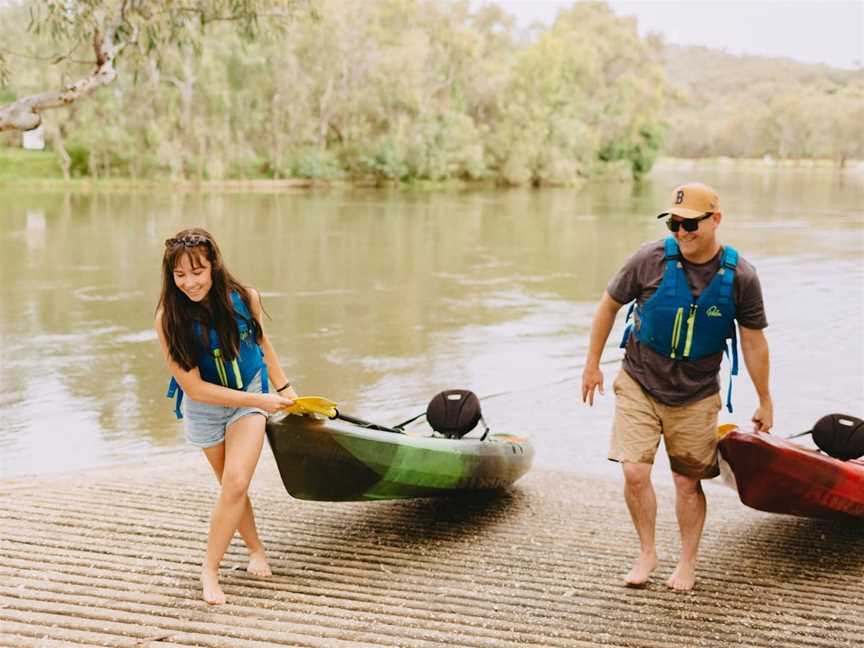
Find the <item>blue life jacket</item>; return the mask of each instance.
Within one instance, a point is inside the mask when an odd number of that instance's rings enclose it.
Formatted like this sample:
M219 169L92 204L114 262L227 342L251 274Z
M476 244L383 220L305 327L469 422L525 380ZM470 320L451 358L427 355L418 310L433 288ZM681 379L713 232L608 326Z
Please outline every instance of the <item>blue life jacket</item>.
M238 292L232 290L231 297L235 319L240 337L238 356L227 364L220 348L220 342L217 331L212 327L209 332L209 349L200 343L202 333L200 324L195 322L195 338L198 343L198 366L201 377L207 382L242 391L260 370L263 393L268 393L268 374L262 350L255 339L252 324L252 317ZM181 406L184 393L173 376L166 395L169 399L176 396L175 413L178 419L182 418Z
M730 355L726 340L731 338L731 376L738 375L737 338L735 322L736 310L733 295L733 284L739 253L733 248L725 245L721 253L720 269L695 302L683 268L679 246L674 237L668 237L664 244L666 268L662 281L654 294L640 307L634 300L627 314L627 323L635 309L639 319L639 326L636 330L632 322L627 324L620 347L624 348L631 332L636 335L636 339L664 356L681 361L708 356L722 351ZM731 399L732 381L730 377L726 404L729 412L733 412Z

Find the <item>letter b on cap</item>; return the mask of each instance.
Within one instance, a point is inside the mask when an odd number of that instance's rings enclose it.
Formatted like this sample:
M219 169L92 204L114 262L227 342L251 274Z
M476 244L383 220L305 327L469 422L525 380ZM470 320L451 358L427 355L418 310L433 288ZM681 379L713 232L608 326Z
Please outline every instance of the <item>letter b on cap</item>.
M676 194L675 204L678 205L682 204L684 200L684 192L683 190L679 190Z

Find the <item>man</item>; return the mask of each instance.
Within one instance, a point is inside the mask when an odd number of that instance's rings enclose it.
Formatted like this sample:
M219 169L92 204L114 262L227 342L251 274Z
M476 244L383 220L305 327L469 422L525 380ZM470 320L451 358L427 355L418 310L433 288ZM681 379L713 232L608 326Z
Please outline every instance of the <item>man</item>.
M680 591L694 587L697 555L707 507L700 480L718 475L716 425L721 404L718 373L729 340L734 374L737 370L736 320L744 359L760 401L752 419L755 429L768 433L773 423L773 407L769 391L769 352L762 329L767 326L759 281L754 268L730 247L720 245L716 235L722 220L718 195L705 184L691 183L674 188L671 207L657 218L665 218L673 235L640 248L625 264L608 286L594 315L582 384L582 400L593 406L595 388L604 394L604 376L600 368L601 356L619 308L635 299L632 323L625 334L623 367L613 383L616 405L609 459L621 463L625 481L625 500L639 538L641 552L624 580L628 586L644 586L657 564L655 544L656 499L651 480L652 463L661 435L671 464L676 492L676 512L681 538L681 557L666 585ZM727 405L731 412L731 386Z

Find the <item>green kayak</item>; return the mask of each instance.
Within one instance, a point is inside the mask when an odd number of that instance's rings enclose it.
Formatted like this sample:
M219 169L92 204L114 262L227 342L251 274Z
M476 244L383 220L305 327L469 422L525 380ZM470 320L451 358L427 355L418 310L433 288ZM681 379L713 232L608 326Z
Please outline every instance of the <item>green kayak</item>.
M434 436L419 436L376 430L342 420L278 414L270 417L266 426L267 437L277 463L284 486L290 495L298 499L328 501L378 500L436 496L465 491L497 489L512 484L530 469L534 452L529 440L520 437L490 434L486 439L473 438L451 439Z

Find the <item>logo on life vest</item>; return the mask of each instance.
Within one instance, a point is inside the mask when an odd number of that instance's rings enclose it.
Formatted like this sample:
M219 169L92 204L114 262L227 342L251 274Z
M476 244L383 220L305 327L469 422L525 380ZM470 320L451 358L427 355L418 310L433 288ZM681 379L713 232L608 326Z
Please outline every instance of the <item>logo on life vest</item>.
M706 316L711 317L722 317L722 313L720 309L715 305L713 305L708 308L706 312Z

